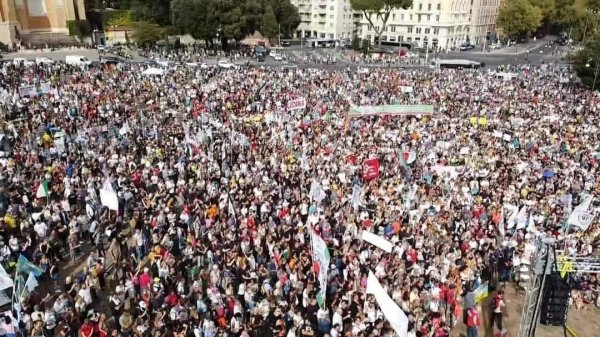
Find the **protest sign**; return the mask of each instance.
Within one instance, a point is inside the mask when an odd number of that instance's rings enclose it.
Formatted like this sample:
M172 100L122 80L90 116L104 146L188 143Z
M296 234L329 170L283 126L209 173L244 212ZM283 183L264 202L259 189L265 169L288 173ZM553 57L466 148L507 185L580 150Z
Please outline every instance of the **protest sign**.
M306 107L306 102L305 98L300 97L289 101L287 103L287 109L288 111L305 109Z

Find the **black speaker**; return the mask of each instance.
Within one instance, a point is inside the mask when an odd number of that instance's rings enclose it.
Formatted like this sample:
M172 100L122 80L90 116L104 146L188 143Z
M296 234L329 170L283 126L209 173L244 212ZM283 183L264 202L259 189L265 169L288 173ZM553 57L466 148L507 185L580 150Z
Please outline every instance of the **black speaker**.
M543 292L540 314L540 324L555 326L562 326L566 324L567 311L569 303L571 291L571 287L568 282L560 277L559 273L555 272L547 276Z

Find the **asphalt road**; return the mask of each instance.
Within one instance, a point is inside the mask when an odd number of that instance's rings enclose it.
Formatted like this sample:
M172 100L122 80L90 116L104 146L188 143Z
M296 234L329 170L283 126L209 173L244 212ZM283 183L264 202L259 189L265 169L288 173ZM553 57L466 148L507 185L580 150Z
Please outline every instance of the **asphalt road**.
M539 41L537 46L533 46L528 52L525 51L526 47L518 46L521 52L516 52L512 47L508 47L502 50L495 50L491 52L471 51L442 53L438 54L432 53L428 55L430 60L435 58L448 59L462 59L483 62L490 67L509 64L536 64L556 62L562 62L560 53L567 53L561 46L557 49L555 45L551 43L545 44ZM305 48L301 49L297 47L286 47L283 52L297 59L299 59L306 55L316 58L324 58L327 56L335 56L337 61L335 65L327 64L301 64L296 66L303 67L330 68L339 68L351 66L370 67L378 66L352 63L344 60L341 56L341 51L333 49L309 49ZM84 56L93 61L99 61L99 56L98 51L93 49L63 50L54 51L24 51L4 54L4 59L21 58L33 60L37 57L46 57L53 60L60 61L64 61L67 55L79 55ZM265 62L257 62L254 60L249 63L253 64L251 65L273 67L287 65L281 61L276 61L268 55ZM217 58L210 58L203 61L208 64L217 64ZM144 59L134 54L133 60L142 60ZM245 59L233 63L241 64L245 63ZM402 67L411 67L409 66L399 66Z

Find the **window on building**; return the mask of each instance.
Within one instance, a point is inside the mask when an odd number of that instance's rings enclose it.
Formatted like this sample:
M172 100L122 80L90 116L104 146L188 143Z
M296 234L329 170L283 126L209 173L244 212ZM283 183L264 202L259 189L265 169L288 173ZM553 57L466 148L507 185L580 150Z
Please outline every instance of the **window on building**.
M412 21L413 19L413 14L410 14L409 16L409 20Z
M416 34L421 34L421 28L419 27L417 28L416 29Z
M438 35L439 33L439 28L435 28L434 27L433 32L434 35Z
M432 5L430 2L428 5L428 9L427 7L428 11L431 11Z
M413 27L407 27L407 31L408 33L412 33L413 31Z
M391 42L395 42L396 40L397 39L393 36L390 36L389 41Z
M387 36L385 35L382 36L382 41L387 41Z
M392 19L395 20L396 18L396 14L392 14Z
M371 25L368 25L367 31L369 31L369 33L372 29Z
M441 4L438 3L437 6L437 10L440 11L441 9Z
M331 39L334 39L334 34L329 34L329 38Z
M407 40L407 42L412 42L412 38L410 37L408 37Z
M325 38L326 36L326 34L324 33L320 33L320 38Z
M421 14L418 14L417 17L418 22L421 22Z
M425 34L430 34L430 28L425 28Z
M422 10L422 5L423 7L422 3L419 3L419 10Z
M330 6L330 10L334 10L336 8L334 6Z
M436 22L439 22L440 20L440 15L436 15Z
M431 21L431 15L427 15L427 21Z
M396 26L391 26L390 29L391 32L396 32Z
M45 16L47 15L46 2L43 0L28 0L27 7L29 16L36 17L41 16Z

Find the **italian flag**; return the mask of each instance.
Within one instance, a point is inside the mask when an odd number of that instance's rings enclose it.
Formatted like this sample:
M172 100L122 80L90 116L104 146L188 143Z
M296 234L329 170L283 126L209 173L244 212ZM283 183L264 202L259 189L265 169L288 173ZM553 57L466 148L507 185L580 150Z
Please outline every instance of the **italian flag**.
M48 180L43 179L42 181L38 187L36 194L36 198L48 198L50 194L49 188L48 185Z

